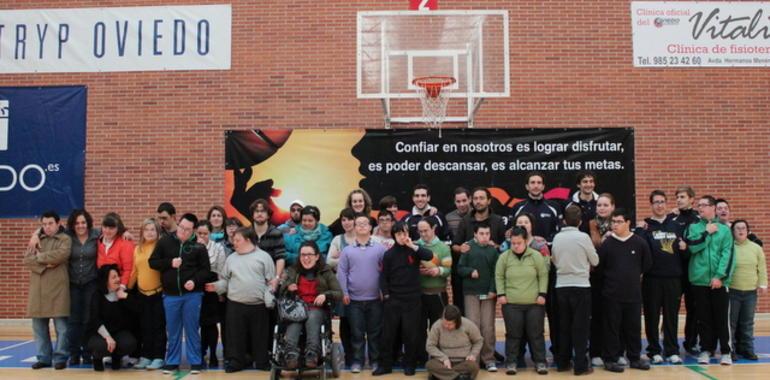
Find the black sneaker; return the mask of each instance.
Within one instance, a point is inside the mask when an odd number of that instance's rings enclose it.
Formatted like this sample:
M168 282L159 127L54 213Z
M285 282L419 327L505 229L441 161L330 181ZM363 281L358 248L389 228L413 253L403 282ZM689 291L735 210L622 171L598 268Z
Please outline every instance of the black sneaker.
M605 361L604 366L606 370L611 372L620 373L624 372L624 367L622 366L616 362L611 362Z
M740 353L739 355L748 360L755 361L759 360L758 359L758 356L753 352L742 352L744 353Z
M588 367L587 369L578 371L577 370L572 373L576 376L583 376L591 374L595 371L594 370L592 367Z
M372 376L379 376L392 373L392 369L390 368L386 368L382 366L381 366L372 372Z
M44 363L39 361L31 365L31 368L34 370L40 369L48 367L52 367L50 363Z
M177 365L165 365L162 370L163 374L171 374L179 370L179 366Z
M648 361L640 359L638 359L630 362L629 367L632 368L642 370L650 370L650 365Z
M68 367L66 362L59 362L54 364L54 369L57 370L62 370Z
M416 371L415 372L415 368L410 367L406 367L405 366L404 371L405 376L414 376Z
M238 372L242 370L241 368L237 368L232 366L228 364L225 364L225 373L233 373Z
M121 357L117 356L112 356L111 368L116 371L121 369Z
M72 366L76 366L81 364L81 356L77 355L76 356L72 356L69 360L69 364Z
M197 365L191 365L191 369L190 374L195 375L200 374L203 369L203 365L199 364Z
M105 371L104 370L104 364L102 360L98 359L93 361L93 367L94 371L101 372Z

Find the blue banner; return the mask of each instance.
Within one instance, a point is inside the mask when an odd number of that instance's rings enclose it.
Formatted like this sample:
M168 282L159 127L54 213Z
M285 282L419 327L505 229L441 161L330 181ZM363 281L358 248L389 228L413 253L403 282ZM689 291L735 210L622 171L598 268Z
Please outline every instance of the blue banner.
M64 217L73 209L83 207L84 197L85 142L86 126L86 100L87 90L85 86L63 87L0 87L0 218L36 217L48 210L54 210Z

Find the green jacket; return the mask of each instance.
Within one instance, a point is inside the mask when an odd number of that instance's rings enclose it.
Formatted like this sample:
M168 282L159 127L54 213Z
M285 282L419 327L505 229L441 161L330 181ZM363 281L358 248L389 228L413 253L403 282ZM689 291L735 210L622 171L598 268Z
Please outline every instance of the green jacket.
M319 295L322 294L326 295L327 300L337 302L342 299L342 292L338 281L334 273L328 265L324 264L317 277L318 281L317 290ZM299 280L299 273L294 266L290 266L284 271L279 290L279 295L286 296L288 286L291 284L297 284Z
M436 238L431 243L425 243L422 239L418 240L416 244L433 252L433 258L429 262L423 261L420 265L430 267L438 267L440 270L439 276L436 277L420 275L420 283L422 289L446 289L446 278L451 274L452 260L451 252L448 245L443 242L440 239Z
M485 295L490 292L496 292L495 277L495 270L498 257L498 253L496 248L490 245L485 247L480 246L474 239L467 243L471 246L470 251L461 255L459 261L457 268L458 275L462 278L463 293L466 295ZM479 277L474 280L471 276L474 270L478 271Z
M735 266L733 238L729 228L715 219L713 223L717 223L718 229L715 233L710 234L705 230L709 221L702 219L697 222L689 225L686 234L686 239L691 256L689 263L688 275L691 283L696 286L709 286L712 279L720 279L725 287L730 285Z
M524 305L535 304L538 296L546 294L548 285L548 266L545 259L540 252L528 247L520 260L509 248L498 258L495 272L496 288L498 291L498 297L505 296L509 304L519 304Z

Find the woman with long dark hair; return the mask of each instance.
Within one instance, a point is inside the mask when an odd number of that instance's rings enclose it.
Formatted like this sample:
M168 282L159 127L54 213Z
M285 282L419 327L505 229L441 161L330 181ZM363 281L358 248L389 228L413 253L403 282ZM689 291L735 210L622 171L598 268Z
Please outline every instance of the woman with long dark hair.
M286 363L287 368L292 369L298 367L300 354L298 345L301 332L304 328L306 332L306 341L304 361L306 366L310 368L316 367L321 354L320 329L326 315L325 303L329 301L339 301L343 296L337 279L331 268L325 264L318 247L314 241L305 241L300 245L298 261L284 272L279 292L282 297L294 296L298 297L307 305L308 317L306 321L288 324L286 331L287 352Z
M121 285L121 276L117 265L107 264L98 269L98 289L91 300L90 313L88 346L93 354L93 367L95 371L104 371L103 357L111 356L112 360L111 364L113 370L121 369L121 358L134 351L137 341L131 332L132 321L135 317L135 308L133 296L129 300L129 295Z

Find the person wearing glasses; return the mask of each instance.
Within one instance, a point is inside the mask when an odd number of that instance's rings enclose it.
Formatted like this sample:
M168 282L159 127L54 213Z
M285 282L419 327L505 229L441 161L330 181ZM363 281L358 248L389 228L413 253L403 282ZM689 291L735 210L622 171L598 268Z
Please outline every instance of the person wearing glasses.
M705 195L698 200L697 205L701 220L688 226L686 237L687 244L691 255L689 263L689 280L692 286L691 291L694 297L696 318L701 345L701 351L698 357L698 364L707 364L715 353L718 340L721 353L720 364L725 365L732 365L728 316L729 310L729 301L728 288L731 284L732 276L735 266L735 260L732 234L727 226L719 221L716 215L716 200L713 196Z
M164 294L163 300L168 340L166 358L163 372L169 374L178 370L181 357L182 332L184 329L187 356L191 367L191 373L196 374L202 370L201 343L198 328L204 285L210 275L210 262L206 247L197 242L194 232L199 220L194 214L186 213L180 218L174 235L163 236L156 245L149 259L150 268L161 272L161 282Z
M643 238L631 232L631 216L624 209L617 209L612 212L610 221L612 233L604 241L598 250L599 262L597 270L603 276L602 293L605 316L604 337L604 365L606 370L613 372L624 372L624 367L618 363L621 351L625 348L632 369L649 370L651 365L640 357L641 345L641 308L642 304L641 277L652 265L651 253L647 241Z
M652 268L645 274L642 285L646 336L648 341L647 356L651 359L653 364L660 364L664 362L664 358L672 364L682 364L682 360L679 356L679 347L677 339L678 325L678 315L682 293L681 278L686 270L683 251L685 246L682 241L679 226L667 212L667 196L662 190L655 190L650 193L649 199L651 206L652 216L645 219L641 227L635 231L645 238L650 246L652 258ZM661 313L663 322L663 347L661 350L659 325Z
M282 234L289 234L294 233L295 227L301 223L301 217L300 213L305 206L304 202L300 200L295 200L290 204L289 211L289 218L282 224L277 227L280 230Z

